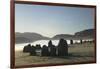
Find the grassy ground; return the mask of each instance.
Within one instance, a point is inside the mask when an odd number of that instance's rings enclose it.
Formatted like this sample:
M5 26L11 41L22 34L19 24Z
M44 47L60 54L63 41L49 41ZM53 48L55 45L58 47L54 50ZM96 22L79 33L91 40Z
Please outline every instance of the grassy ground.
M68 63L66 64L71 63L86 62L91 62L95 60L94 53L95 55L94 50L94 43L85 43L81 44L76 44L70 45L69 50L68 48L69 52L69 56L59 57L48 57L34 56L29 56L29 53L24 53L21 51L16 51L15 54L15 64L16 66L23 65L38 64L44 64L51 63L49 64L62 63Z

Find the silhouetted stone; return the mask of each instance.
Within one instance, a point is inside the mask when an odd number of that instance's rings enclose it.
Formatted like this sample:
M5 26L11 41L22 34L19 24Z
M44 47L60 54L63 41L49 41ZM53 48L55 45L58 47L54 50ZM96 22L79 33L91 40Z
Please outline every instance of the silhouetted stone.
M57 50L58 48L58 56L67 56L68 54L68 45L66 41L67 40L61 39L60 40L58 46Z
M83 43L81 39L80 41L81 45Z
M43 45L42 50L41 52L42 56L49 56L49 54L48 47L45 45Z
M31 45L29 44L26 46L24 46L23 51L24 52L30 52L31 48Z
M30 55L35 56L36 54L36 47L32 45L30 52Z
M38 44L36 46L36 54L37 56L41 56L41 46L42 45Z
M53 45L51 39L48 43L48 47L51 47Z
M36 47L36 49L41 49L41 45L39 44L37 44Z
M70 40L70 44L73 44L73 40Z
M56 56L56 47L53 45L51 39L48 44L49 54L51 56Z
M96 40L91 40L90 43L94 43L95 41Z

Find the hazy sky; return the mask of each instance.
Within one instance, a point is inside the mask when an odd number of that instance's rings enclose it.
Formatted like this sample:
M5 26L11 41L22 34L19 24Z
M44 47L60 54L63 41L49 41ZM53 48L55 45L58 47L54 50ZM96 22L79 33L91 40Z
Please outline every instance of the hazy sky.
M16 4L15 7L15 32L33 32L38 33L45 36L52 37L57 34L74 34L76 32L86 29L94 28L94 9L92 8L84 8L68 7L52 6L34 5L20 4Z

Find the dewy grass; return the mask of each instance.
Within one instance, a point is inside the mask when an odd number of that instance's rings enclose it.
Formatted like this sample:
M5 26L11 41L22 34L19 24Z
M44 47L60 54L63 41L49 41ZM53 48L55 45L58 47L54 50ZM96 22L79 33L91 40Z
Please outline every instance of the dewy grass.
M87 62L91 61L89 62L94 61L94 57L95 59L94 54L94 43L84 43L82 44L74 44L70 46L68 50L69 54L69 56L55 57L51 57L47 56L47 57L42 56L44 57L40 56L30 56L29 53L24 53L21 51L16 51L15 54L15 64L16 66L21 65L25 65L29 64L27 65L34 64L43 64L52 63L50 64L59 63L73 63L82 62L86 62L87 60Z

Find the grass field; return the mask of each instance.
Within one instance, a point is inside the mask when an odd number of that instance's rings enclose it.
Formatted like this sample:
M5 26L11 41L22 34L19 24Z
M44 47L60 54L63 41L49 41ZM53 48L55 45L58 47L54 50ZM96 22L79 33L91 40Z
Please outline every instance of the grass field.
M85 43L81 44L76 44L70 45L69 50L68 48L69 56L57 57L49 57L35 56L29 56L29 53L24 53L21 51L15 51L15 64L16 66L23 65L39 64L53 64L58 63L56 64L63 63L67 63L65 64L73 63L86 62L90 62L95 61L95 56L94 49L95 49L94 45L95 47L94 43Z

